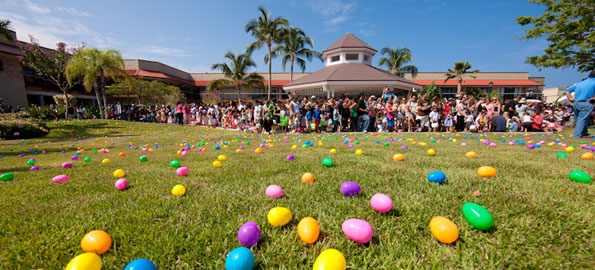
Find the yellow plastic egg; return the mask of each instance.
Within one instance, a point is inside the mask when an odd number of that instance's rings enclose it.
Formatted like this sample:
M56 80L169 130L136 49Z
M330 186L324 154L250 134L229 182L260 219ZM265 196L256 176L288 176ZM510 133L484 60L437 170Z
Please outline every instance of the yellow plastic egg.
M294 145L290 148L294 150L298 148L298 146L296 145Z
M219 168L223 165L222 164L219 160L215 161L214 161L212 165L213 165L214 168Z
M363 153L363 151L361 149L357 149L355 152L356 155L362 155Z
M439 241L443 243L450 244L458 239L459 233L457 226L451 221L447 218L440 216L435 216L430 222L430 229L433 236Z
M313 268L315 270L346 270L346 262L345 258L341 252L335 249L326 249L319 255L315 261Z
M103 159L101 163L103 164L107 164L111 162L111 160L106 158L107 159Z
M256 148L255 151L256 154L258 154L262 153L262 149L260 148Z
M171 191L174 196L181 196L185 194L186 190L184 186L182 185L177 185L173 187L172 191Z
M219 155L218 158L219 161L226 161L227 159L228 158L224 155Z
M567 147L564 149L568 152L572 152L576 149L574 147L570 146L568 147Z
M329 152L329 153L336 154L337 152L337 150L333 148L334 149L330 149Z
M276 227L285 225L290 222L291 218L292 220L292 215L291 211L287 208L283 207L273 207L268 213L267 218L269 222L271 225Z
M65 270L101 270L102 266L102 261L100 257L94 253L84 253L77 256L70 261L66 266Z
M434 156L436 154L436 150L434 149L429 149L428 151L427 149L427 154L430 156Z
M121 169L118 169L113 172L113 176L116 178L121 178L125 176L125 172Z
M495 168L488 166L481 166L477 171L477 172L479 176L487 178L495 176L497 172Z

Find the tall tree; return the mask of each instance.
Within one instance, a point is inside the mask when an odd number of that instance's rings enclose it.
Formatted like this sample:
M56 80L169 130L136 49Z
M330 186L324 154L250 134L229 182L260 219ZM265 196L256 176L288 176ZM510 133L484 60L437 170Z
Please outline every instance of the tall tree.
M257 7L261 14L258 18L252 19L245 25L245 31L251 34L255 39L257 40L249 44L248 49L250 53L256 48L260 49L264 45L266 45L268 49L268 53L265 57L265 63L268 62L268 70L269 74L267 99L271 100L271 92L272 70L271 61L268 61L268 57L272 55L272 47L273 43L279 43L280 41L283 27L288 25L288 21L281 17L272 18L269 12L263 7Z
M464 79L465 75L469 74L470 73L476 73L480 71L478 70L470 70L472 67L470 63L468 62L456 62L454 65L454 69L449 68L447 73L445 74L447 78L443 81L446 82L451 79L456 79L457 81L457 94L462 92L462 83ZM467 75L471 78L476 78L476 76L471 75Z
M575 0L571 1L565 0L529 0L530 3L546 6L544 14L536 17L526 16L522 16L515 19L522 26L530 25L534 28L525 29L525 36L519 38L526 40L540 38L545 36L549 43L542 56L528 56L526 62L540 68L545 67L563 68L568 67L578 68L579 71L586 72L595 70L595 1L591 0Z
M442 99L442 93L439 87L436 86L434 81L432 81L431 84L423 86L423 87L420 92L421 95L428 93L428 99L431 100L435 97Z
M61 90L65 97L68 97L68 92L70 85L65 75L67 64L72 53L78 49L73 48L67 49L66 44L61 42L57 44L57 50L52 50L41 48L36 40L32 36L29 44L23 43L21 46L24 55L21 59L22 64L26 67L34 71L36 74L49 80ZM68 119L69 98L65 98L65 118Z
M291 27L282 28L280 44L275 47L272 52L273 57L282 55L282 60L283 70L285 71L287 62L290 61L290 83L293 79L294 63L297 63L298 67L304 72L306 68L306 60L310 62L314 56L322 61L321 53L308 48L307 47L313 47L313 42L311 37L306 35L302 30L296 27ZM265 62L268 62L269 57L265 57Z
M168 105L174 105L179 101L183 99L183 95L178 87L174 86L170 86L158 81L154 80L137 79L132 77L126 77L119 80L109 86L106 91L106 94L111 95L136 95L138 104L164 103Z
M255 72L251 73L247 73L249 69L256 66L254 62L251 58L251 54L248 50L247 52L237 55L231 52L225 53L225 58L229 60L229 63L218 63L212 65L212 69L221 71L225 78L211 81L208 86L208 90L211 91L215 89L219 89L228 87L232 87L236 88L238 96L238 101L241 101L240 90L243 88L251 89L255 85L263 85L264 78L259 74Z
M418 70L416 66L412 65L403 66L414 59L411 52L408 48L402 48L400 47L396 49L385 47L381 51L381 55L385 55L379 60L380 67L385 66L388 72L392 73L391 74L403 77L405 73L411 73L412 77L416 77Z
M13 34L9 27L11 23L11 21L7 19L1 19L0 22L0 37L10 42L14 41L15 39Z
M116 79L123 76L127 76L124 68L124 64L120 52L114 49L104 50L103 51L95 48L82 48L74 53L70 59L66 68L65 74L68 81L72 86L73 79L81 78L84 87L88 92L95 90L97 101L103 119L107 116L107 101L105 89L106 79Z

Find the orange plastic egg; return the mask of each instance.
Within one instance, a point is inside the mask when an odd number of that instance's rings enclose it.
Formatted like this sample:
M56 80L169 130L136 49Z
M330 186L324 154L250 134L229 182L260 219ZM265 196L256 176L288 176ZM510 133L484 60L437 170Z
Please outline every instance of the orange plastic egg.
M86 234L81 241L81 245L82 249L86 252L90 252L94 253L101 254L105 253L110 247L112 243L111 237L104 231L100 230L95 230Z
M307 244L311 244L313 243L318 239L320 231L319 225L317 221L313 218L311 217L305 217L299 222L298 227L298 235L303 242Z
M595 156L594 154L590 152L585 152L587 153L583 153L581 156L581 159L586 160L590 160L594 158Z
M477 171L478 175L482 177L487 178L495 176L497 172L495 168L488 166L481 166Z
M465 157L470 158L475 158L476 156L476 152L472 151L470 151L466 153L465 156Z
M256 148L255 151L256 154L258 154L262 153L262 149L260 148Z
M402 161L404 159L404 155L402 154L397 154L393 155L392 159L395 161Z
M311 173L307 172L303 174L302 178L302 182L305 183L310 183L314 182L314 175Z
M430 222L430 229L433 236L440 242L448 244L452 243L458 239L459 233L457 226L453 222L446 218L441 216L435 216Z

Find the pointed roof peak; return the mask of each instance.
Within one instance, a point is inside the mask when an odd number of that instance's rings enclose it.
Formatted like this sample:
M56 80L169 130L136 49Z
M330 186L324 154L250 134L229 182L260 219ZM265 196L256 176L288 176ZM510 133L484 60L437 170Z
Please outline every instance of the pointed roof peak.
M338 40L332 44L322 52L325 56L328 52L335 50L343 48L359 48L373 50L371 51L377 52L377 50L372 47L368 44L363 41L350 32L348 32L344 35Z

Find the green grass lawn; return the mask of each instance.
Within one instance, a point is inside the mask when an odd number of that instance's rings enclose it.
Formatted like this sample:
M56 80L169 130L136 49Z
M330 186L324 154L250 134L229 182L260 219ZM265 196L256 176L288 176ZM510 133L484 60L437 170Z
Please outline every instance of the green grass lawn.
M251 248L256 258L256 269L311 269L316 258L324 249L333 248L341 251L346 258L348 269L398 269L402 268L437 269L586 269L595 267L594 246L594 185L571 182L567 177L571 170L581 170L595 177L595 160L581 160L580 140L568 139L568 134L508 134L504 135L442 134L337 134L333 136L289 135L285 144L283 135L257 135L204 128L108 121L75 121L50 125L54 130L44 138L1 142L0 172L14 172L14 181L0 181L0 269L63 269L72 258L82 253L80 242L85 233L97 229L108 231L113 241L111 249L102 256L104 269L121 269L136 258L148 258L160 269L223 269L227 253L241 245L237 239L237 230L245 222L256 221L263 232L259 243ZM464 202L475 202L489 210L495 218L495 227L485 232L476 230L467 223L461 212ZM368 245L356 244L342 233L341 224L350 217L367 220L374 227L374 237ZM433 216L446 216L459 227L460 237L454 244L440 244L430 233L429 222ZM320 225L321 237L312 245L303 244L297 234L297 225L300 219L309 216L314 217ZM552 142L558 139L577 148L565 159L556 159L556 154L565 150L558 144L529 150L518 144L510 146L500 140L536 141ZM292 221L284 227L271 227L266 218L268 210L276 206L288 207L293 213ZM375 212L370 206L369 198L376 193L384 193L394 200L394 209L386 214ZM355 181L361 185L363 191L356 197L344 197L338 189L343 181ZM131 188L122 192L114 188L115 179L112 174L115 169L124 169ZM175 154L183 142L195 145L205 141L207 152L191 149L186 157ZM427 182L426 176L434 170L443 170L448 182L442 185ZM267 198L265 188L272 183L284 188L284 196L279 199ZM174 158L190 169L188 177L177 176L169 164ZM493 166L499 173L493 178L480 178L476 170L483 165ZM69 162L79 147L84 150L72 169L61 169L62 162ZM175 184L183 184L187 190L183 197L174 197L170 191ZM273 148L265 147L261 155L253 153L263 139L272 140ZM315 183L303 184L300 179L305 171L315 174ZM58 174L68 174L70 181L56 185L51 179ZM221 153L228 157L221 168L213 168L212 163ZM35 157L40 171L30 172L26 160ZM310 139L315 146L291 150L293 144L300 145ZM349 148L344 139L359 137L359 145ZM329 168L320 165L324 157L333 158L334 166ZM391 159L394 153L404 153L405 160L397 163ZM496 148L483 144L477 139L487 139L498 144ZM383 146L384 139L391 141L391 138L410 138ZM90 150L108 147L111 153L95 153ZM477 151L477 158L465 158L466 151ZM436 149L436 156L427 156L428 148ZM217 141L229 143L214 151ZM154 151L133 150L143 145ZM138 160L142 154L149 158L144 164ZM235 152L241 144L245 147L243 154ZM284 158L291 153L296 157L293 162ZM103 158L112 159L110 164L101 164ZM363 149L363 155L356 156L354 150ZM584 143L591 145L595 140L585 138ZM86 163L81 160L88 156L93 161ZM328 153L331 148L337 148L337 154ZM37 149L41 153L35 156L31 149ZM482 194L478 197L473 196L474 190ZM317 145L322 137L324 146ZM441 140L431 143L431 137ZM17 157L22 152L28 156Z

